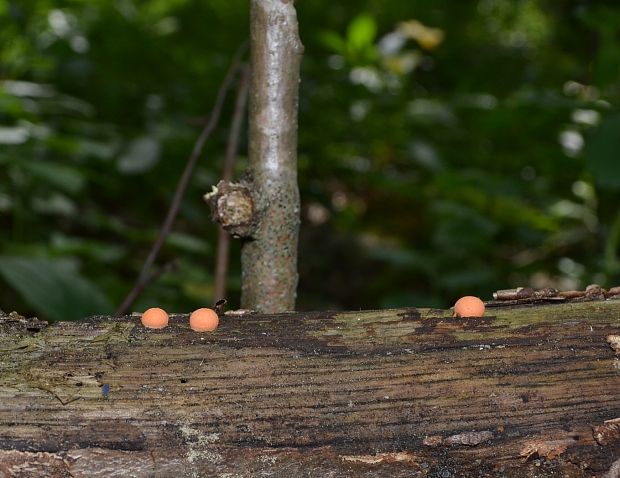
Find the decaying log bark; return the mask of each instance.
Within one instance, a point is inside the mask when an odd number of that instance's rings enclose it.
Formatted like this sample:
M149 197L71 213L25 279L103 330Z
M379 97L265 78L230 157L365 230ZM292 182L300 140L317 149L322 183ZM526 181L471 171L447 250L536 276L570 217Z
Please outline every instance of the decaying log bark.
M413 309L336 313L224 316L215 333L195 334L188 327L187 316L173 315L170 326L162 330L144 329L136 318L95 317L83 322L46 324L13 316L0 318L0 477L269 477L481 477L618 477L620 466L620 357L607 338L620 335L620 300L599 301L488 309L485 318L453 319L449 311Z

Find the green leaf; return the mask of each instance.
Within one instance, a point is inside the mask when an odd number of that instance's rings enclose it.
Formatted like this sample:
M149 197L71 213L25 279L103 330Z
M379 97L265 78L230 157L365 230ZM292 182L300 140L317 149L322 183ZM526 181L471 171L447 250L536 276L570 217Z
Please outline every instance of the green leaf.
M605 118L597 129L593 131L587 140L585 150L589 168L594 177L596 182L602 187L616 190L620 188L620 114L616 114Z
M364 50L372 46L376 35L377 28L376 23L373 17L367 14L360 14L352 20L347 29L347 42L349 47L352 51L359 52Z
M21 97L48 98L52 97L55 93L54 88L49 85L40 83L24 81L17 81L8 80L0 82L0 89L15 96Z
M58 193L53 193L44 197L36 196L32 196L30 203L32 210L37 213L47 215L55 215L68 217L75 217L78 212L78 208L75 202L65 195Z
M60 256L72 255L94 260L109 265L119 260L124 256L125 252L121 245L112 244L108 241L104 241L75 237L66 235L61 232L54 232L51 236L50 246L49 250L55 255Z
M24 168L27 172L60 189L66 192L74 194L80 192L84 186L85 182L85 177L80 171L73 167L47 161L33 160L28 160L20 163L20 166Z
M132 140L125 152L118 160L118 170L123 173L128 174L137 174L142 173L152 168L159 159L160 149L160 144L155 138L148 136L143 136Z
M346 52L346 43L344 39L339 35L335 32L331 31L327 31L320 33L319 38L323 45L334 52L344 55Z
M53 320L77 320L93 314L106 314L112 312L112 306L102 292L93 284L77 272L74 261L68 260L54 260L13 256L0 256L0 274L7 284L17 291L22 297L41 317Z
M106 142L93 140L87 139L80 139L78 143L78 151L81 155L94 157L103 160L107 160L113 157L116 151L116 145L111 142Z

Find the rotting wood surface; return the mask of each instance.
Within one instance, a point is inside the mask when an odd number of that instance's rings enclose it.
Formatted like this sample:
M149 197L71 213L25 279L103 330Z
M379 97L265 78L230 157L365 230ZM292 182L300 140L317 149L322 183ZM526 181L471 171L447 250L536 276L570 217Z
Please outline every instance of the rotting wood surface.
M484 318L454 319L447 310L410 309L335 313L324 312L271 315L224 316L216 332L198 335L189 329L186 316L172 316L170 326L162 330L144 329L137 319L96 317L83 322L50 324L13 316L0 318L0 477L385 477L587 477L616 478L620 475L620 358L607 342L609 336L620 335L620 300L491 308Z

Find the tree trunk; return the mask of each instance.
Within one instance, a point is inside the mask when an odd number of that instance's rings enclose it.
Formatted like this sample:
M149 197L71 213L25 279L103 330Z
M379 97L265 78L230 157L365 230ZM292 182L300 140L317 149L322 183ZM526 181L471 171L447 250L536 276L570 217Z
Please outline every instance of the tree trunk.
M144 329L137 318L96 317L83 322L67 322L50 325L14 316L0 318L0 477L323 477L585 477L618 478L620 471L620 300L488 309L485 318L452 318L449 311L412 309L360 312L224 316L217 331L198 335L189 329L186 315L173 315L169 326L161 330Z
M292 0L251 0L251 68L249 136L249 164L250 186L254 207L256 228L250 239L246 239L242 249L242 307L268 313L294 310L297 284L297 252L300 204L297 180L297 120L299 71L303 48L298 35L298 27L295 9Z

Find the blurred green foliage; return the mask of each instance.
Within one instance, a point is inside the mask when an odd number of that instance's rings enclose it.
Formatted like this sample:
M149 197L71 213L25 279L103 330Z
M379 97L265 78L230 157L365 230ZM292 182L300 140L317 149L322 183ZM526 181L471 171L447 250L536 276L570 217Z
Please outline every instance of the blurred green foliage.
M594 281L609 286L619 282L620 99L620 5L615 1L553 0L361 0L357 2L297 2L304 53L300 101L299 177L303 203L298 308L365 308L409 305L446 306L465 293L489 297L493 290L519 285L579 287ZM157 234L189 152L213 104L215 93L234 52L248 34L248 4L238 0L0 0L0 307L57 319L73 319L97 312L110 313L129 290ZM205 149L171 236L160 256L157 276L135 305L136 311L156 304L178 312L211 303L216 230L201 197L219 178L232 103L229 99L222 124ZM236 307L239 293L238 243L234 247L229 300ZM236 167L244 170L245 141Z

